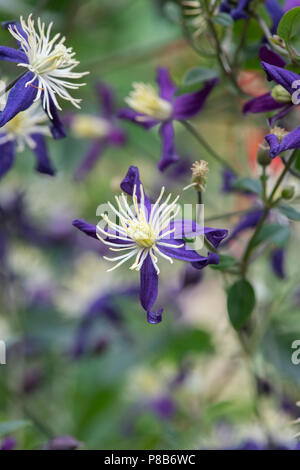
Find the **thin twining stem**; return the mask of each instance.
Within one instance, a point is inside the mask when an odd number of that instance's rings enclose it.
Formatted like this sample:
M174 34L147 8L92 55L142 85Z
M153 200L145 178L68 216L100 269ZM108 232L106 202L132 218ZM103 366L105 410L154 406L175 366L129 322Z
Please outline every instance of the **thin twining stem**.
M191 123L187 121L180 121L183 126L190 132L206 151L217 161L223 166L228 168L236 174L236 169L229 163L219 155L214 150L199 133Z

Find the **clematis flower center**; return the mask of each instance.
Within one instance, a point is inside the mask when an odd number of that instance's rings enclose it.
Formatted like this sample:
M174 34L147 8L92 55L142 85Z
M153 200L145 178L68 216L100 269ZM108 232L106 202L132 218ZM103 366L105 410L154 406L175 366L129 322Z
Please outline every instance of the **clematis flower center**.
M128 236L133 240L141 247L146 248L150 248L154 245L157 240L157 235L154 231L150 224L145 221L129 221L127 229Z
M280 143L283 139L289 132L285 130L285 129L278 126L274 126L270 131L270 133L275 135Z
M73 132L76 137L83 138L102 138L107 137L110 129L110 125L108 121L102 118L95 116L85 114L81 114L74 117L71 123L71 127Z
M48 55L44 53L37 52L36 56L33 57L31 64L31 68L33 72L40 75L47 74L53 71L58 68L72 66L74 62L72 50L71 48L67 48L64 44L61 43L56 45L52 53Z
M157 92L152 85L148 84L134 82L133 85L133 90L125 100L125 101L131 108L140 113L146 114L148 116L155 119L162 120L167 120L171 118L172 112L172 105L167 101L163 99L158 96Z
M276 85L272 90L271 94L272 96L277 102L282 103L290 103L292 98L290 93L281 85Z
M171 194L166 198L165 202L159 205L164 193L164 188L162 188L160 195L148 214L147 208L145 204L145 197L142 185L140 185L141 198L139 203L136 193L136 186L134 186L133 199L133 208L129 207L126 197L123 193L121 198L116 197L116 201L118 205L118 211L112 204L108 203L110 208L119 220L119 225L108 218L107 214L102 214L102 217L107 224L109 229L109 233L98 224L97 229L97 237L105 244L109 246L111 251L126 253L114 258L104 257L107 261L119 261L113 268L109 269L110 272L134 256L135 256L135 261L129 269L139 271L148 255L150 256L157 273L159 273L159 269L157 265L158 259L157 255L162 257L173 263L172 258L161 251L159 247L181 248L185 244L177 245L169 243L170 235L175 232L175 228L168 229L172 220L176 217L179 209L177 206L178 195L171 204L169 202ZM121 245L117 243L118 239L122 241ZM108 242L107 236L111 239Z
M68 89L75 90L86 84L84 83L75 83L69 80L81 78L90 72L77 73L72 71L79 63L75 58L75 53L64 45L65 39L58 33L50 40L51 31L53 24L51 22L46 29L45 23L41 22L40 18L37 19L37 29L35 26L35 22L32 18L30 14L26 22L21 16L20 21L20 28L13 24L9 26L8 30L20 45L21 49L27 57L27 61L22 63L18 63L18 66L26 68L33 73L33 77L25 85L25 87L32 86L37 89L37 94L34 101L38 101L42 96L42 103L50 118L54 118L51 112L51 100L56 108L62 110L57 100L57 96L72 103L75 107L80 108L79 104L81 100L73 98L68 91Z

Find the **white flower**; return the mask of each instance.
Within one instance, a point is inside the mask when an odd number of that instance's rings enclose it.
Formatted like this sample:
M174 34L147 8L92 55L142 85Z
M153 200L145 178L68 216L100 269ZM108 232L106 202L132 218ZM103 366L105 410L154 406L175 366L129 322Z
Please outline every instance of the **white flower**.
M154 119L161 120L167 120L171 117L172 113L172 105L167 101L159 97L156 91L152 85L148 84L133 82L133 90L125 100L125 101L131 108L137 112L145 114L150 117ZM143 116L136 119L144 120Z
M157 265L158 259L156 255L159 255L164 258L173 263L172 258L163 253L159 248L163 247L180 248L185 245L176 245L168 243L164 240L168 240L171 233L175 232L175 228L168 230L170 223L176 216L180 208L176 205L179 196L176 197L173 202L169 204L171 194L166 198L165 202L159 205L165 190L164 186L155 204L151 206L151 210L147 218L147 208L145 205L145 198L142 185L140 185L141 195L141 201L138 203L135 184L133 195L133 208L129 207L126 196L123 193L120 198L115 197L119 211L110 203L107 203L115 215L119 217L120 225L111 221L105 213L101 215L111 230L108 234L98 223L97 229L107 237L114 239L129 242L122 245L105 240L98 232L97 237L105 244L109 246L111 251L121 252L125 251L126 253L114 258L103 257L109 261L119 261L116 265L107 271L113 270L134 256L135 260L130 269L138 271L140 270L146 258L149 254L157 273L159 273L159 269Z
M69 79L79 79L90 72L76 73L72 71L79 63L74 57L75 53L64 45L65 39L58 33L50 40L50 35L53 23L51 22L46 30L45 24L38 18L37 22L38 30L35 29L35 22L30 14L26 23L21 16L20 21L21 27L25 34L20 33L15 25L10 25L8 29L13 36L20 44L28 59L28 63L19 63L18 66L25 67L35 75L25 86L35 86L31 84L37 79L38 81L38 92L35 101L39 100L43 91L43 107L52 119L50 108L50 97L53 101L55 106L61 110L55 95L57 95L61 98L71 102L75 107L80 108L79 104L81 100L73 98L69 93L67 89L77 89L86 83L74 83L69 81Z
M18 152L22 152L27 144L28 148L34 149L36 144L31 136L34 134L40 134L48 136L52 136L48 125L44 125L44 123L49 121L39 102L32 104L27 110L19 113L2 127L0 131L0 145L10 141L16 141L16 149ZM2 99L0 103L0 112L5 107L6 101L6 96L2 94ZM0 81L0 89L5 89L5 82Z

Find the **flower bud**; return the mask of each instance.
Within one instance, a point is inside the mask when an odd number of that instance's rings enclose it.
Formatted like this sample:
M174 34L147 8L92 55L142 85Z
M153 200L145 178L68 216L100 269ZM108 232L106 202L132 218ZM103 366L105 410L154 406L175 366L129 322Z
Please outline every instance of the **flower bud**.
M209 170L207 161L202 160L194 162L191 169L192 171L192 183L183 189L185 190L191 187L196 187L194 188L198 191L204 192L206 188L207 180L207 174Z
M287 103L291 102L291 94L281 85L277 85L275 86L274 86L271 92L271 94L274 99L275 100L280 103Z
M268 146L265 144L261 144L259 147L257 154L257 161L260 165L264 167L269 165L270 164L272 160L270 156L270 151L269 146Z
M284 199L288 200L293 198L295 193L295 189L294 186L293 186L289 185L291 186L286 186L286 187L282 189L281 196Z

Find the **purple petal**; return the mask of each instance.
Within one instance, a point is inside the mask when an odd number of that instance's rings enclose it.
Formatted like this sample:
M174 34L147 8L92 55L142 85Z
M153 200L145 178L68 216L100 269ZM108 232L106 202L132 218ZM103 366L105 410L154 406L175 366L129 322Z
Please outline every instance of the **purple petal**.
M139 113L129 108L123 108L118 111L117 116L118 118L128 120L145 128L145 129L149 129L153 127L159 123L159 121L147 117L145 114ZM140 121L139 118L143 118Z
M272 65L284 68L286 64L286 63L283 58L266 46L262 46L259 52L259 56L260 60L269 64Z
M156 79L159 86L160 92L160 97L164 99L165 100L170 101L176 92L178 90L171 79L169 72L167 68L158 68L157 71L157 77Z
M16 446L16 441L13 437L9 436L7 437L5 437L0 444L0 450L13 450Z
M76 180L82 180L92 170L103 151L105 149L106 143L103 139L98 139L93 141L92 141L90 146L87 151L86 154L80 164L77 168L74 176Z
M77 219L72 222L72 225L87 235L95 239L100 241L97 235L97 226L88 223L83 219ZM128 238L128 242L125 240L121 240L113 236L111 237L107 236L105 239L106 241L111 242L116 244L125 245L128 243L132 243L133 242L129 239ZM116 232L105 230L106 231L108 235L116 235Z
M218 229L206 227L204 229L204 233L207 240L212 244L214 248L218 248L219 244L228 236L228 230L224 229Z
M263 210L261 209L256 209L243 216L235 227L231 234L227 239L225 243L227 243L233 239L234 239L242 232L250 228L252 228L256 227L260 220L263 214Z
M147 313L147 319L149 323L155 324L161 322L162 318L162 308L156 313L151 310L157 298L158 294L158 275L151 259L149 253L142 266L140 273L140 298L141 304L144 309Z
M204 257L198 254L195 250L187 249L184 240L169 240L168 243L174 245L174 248L161 245L158 242L157 246L161 252L172 258L193 263L196 263L196 267L199 269L205 267L208 263L208 257ZM216 254L211 254L210 259L211 264L218 264L219 260L219 255L213 256ZM185 245L179 248L183 243Z
M281 85L292 95L296 88L292 88L292 83L297 80L300 80L300 76L293 72L273 65L271 65L266 62L261 62L261 66L265 71L267 75L268 80L272 80Z
M279 143L278 138L273 134L269 134L264 138L268 143L270 147L270 154L271 158L276 157L280 153L287 150L292 149L300 148L300 126L299 126L288 134L282 139L281 143Z
M37 134L33 134L35 135L31 135L31 137L34 141L36 145L34 145L36 146L32 149L35 154L37 158L36 171L53 176L55 173L55 171L52 166L48 153L45 138L43 135Z
M278 25L284 13L281 7L277 1L278 0L266 0L265 5L266 8L272 20L272 26L271 31L274 35L276 33Z
M27 63L28 61L26 54L22 50L18 50L13 48L2 46L0 46L0 60L8 61L12 62L21 63Z
M81 231L85 233L87 235L95 239L99 240L97 236L97 228L95 225L85 222L84 219L77 219L72 222L72 225L77 228Z
M64 126L59 116L59 114L55 105L53 101L50 97L50 111L52 115L52 119L49 118L51 122L51 126L50 129L53 136L56 140L66 137L66 133L64 127ZM43 100L43 95L42 98Z
M20 22L17 20L9 20L11 21L6 21L1 23L1 24L3 28L8 30L9 25L10 26L13 26L13 29L17 30L17 32L21 35L26 39L27 39L27 35L22 28ZM17 42L21 48L21 44L18 40Z
M286 0L284 4L284 12L288 12L287 11L298 6L300 6L300 0Z
M273 271L278 278L283 279L286 277L285 268L285 250L281 248L277 248L279 249L274 249L271 254L271 266L273 270Z
M285 107L286 107L286 105L275 100L271 95L271 93L266 93L266 94L256 97L253 99L246 102L243 108L243 112L244 114L251 113L258 113L271 111Z
M219 264L219 260L220 260L219 256L217 253L213 253L209 252L208 253L207 257L202 257L202 260L196 261L198 262L193 262L192 265L195 268L199 270L201 270L206 267L206 266L211 264L215 265Z
M0 146L0 178L2 178L11 168L14 162L15 156L15 145L13 141L8 141L10 142L5 143Z
M211 92L218 82L217 77L205 83L202 89L194 93L183 94L175 99L173 107L173 115L174 119L181 120L189 119L197 114L202 109L205 104L206 100Z
M25 84L33 78L33 72L26 72L24 76L20 78L11 90L8 95L7 101L6 105L4 109L0 114L0 127L3 126L20 112L26 110L33 102L35 98L37 93L37 89L32 86L27 86L25 89ZM37 80L33 81L33 85L37 86Z
M97 93L100 108L104 117L109 118L113 115L114 107L114 97L112 89L106 84L103 82L98 82L96 85L96 95Z
M123 146L127 139L125 132L120 128L116 126L112 126L109 132L108 139L110 144L114 146Z
M164 171L167 167L179 160L179 157L175 150L174 137L174 129L172 121L167 121L162 124L160 128L160 133L162 140L162 155L160 160L158 164L159 171Z
M126 175L122 181L120 185L121 189L125 192L131 196L133 196L134 188L136 185L136 194L138 202L139 204L141 201L141 191L140 189L141 183L139 175L139 171L137 167L133 166L130 166L128 170ZM148 212L148 216L150 216L151 207L151 203L144 191L144 201Z
M77 449L80 445L80 443L78 440L71 436L65 435L67 436L61 436L51 439L47 445L47 450L73 450Z

